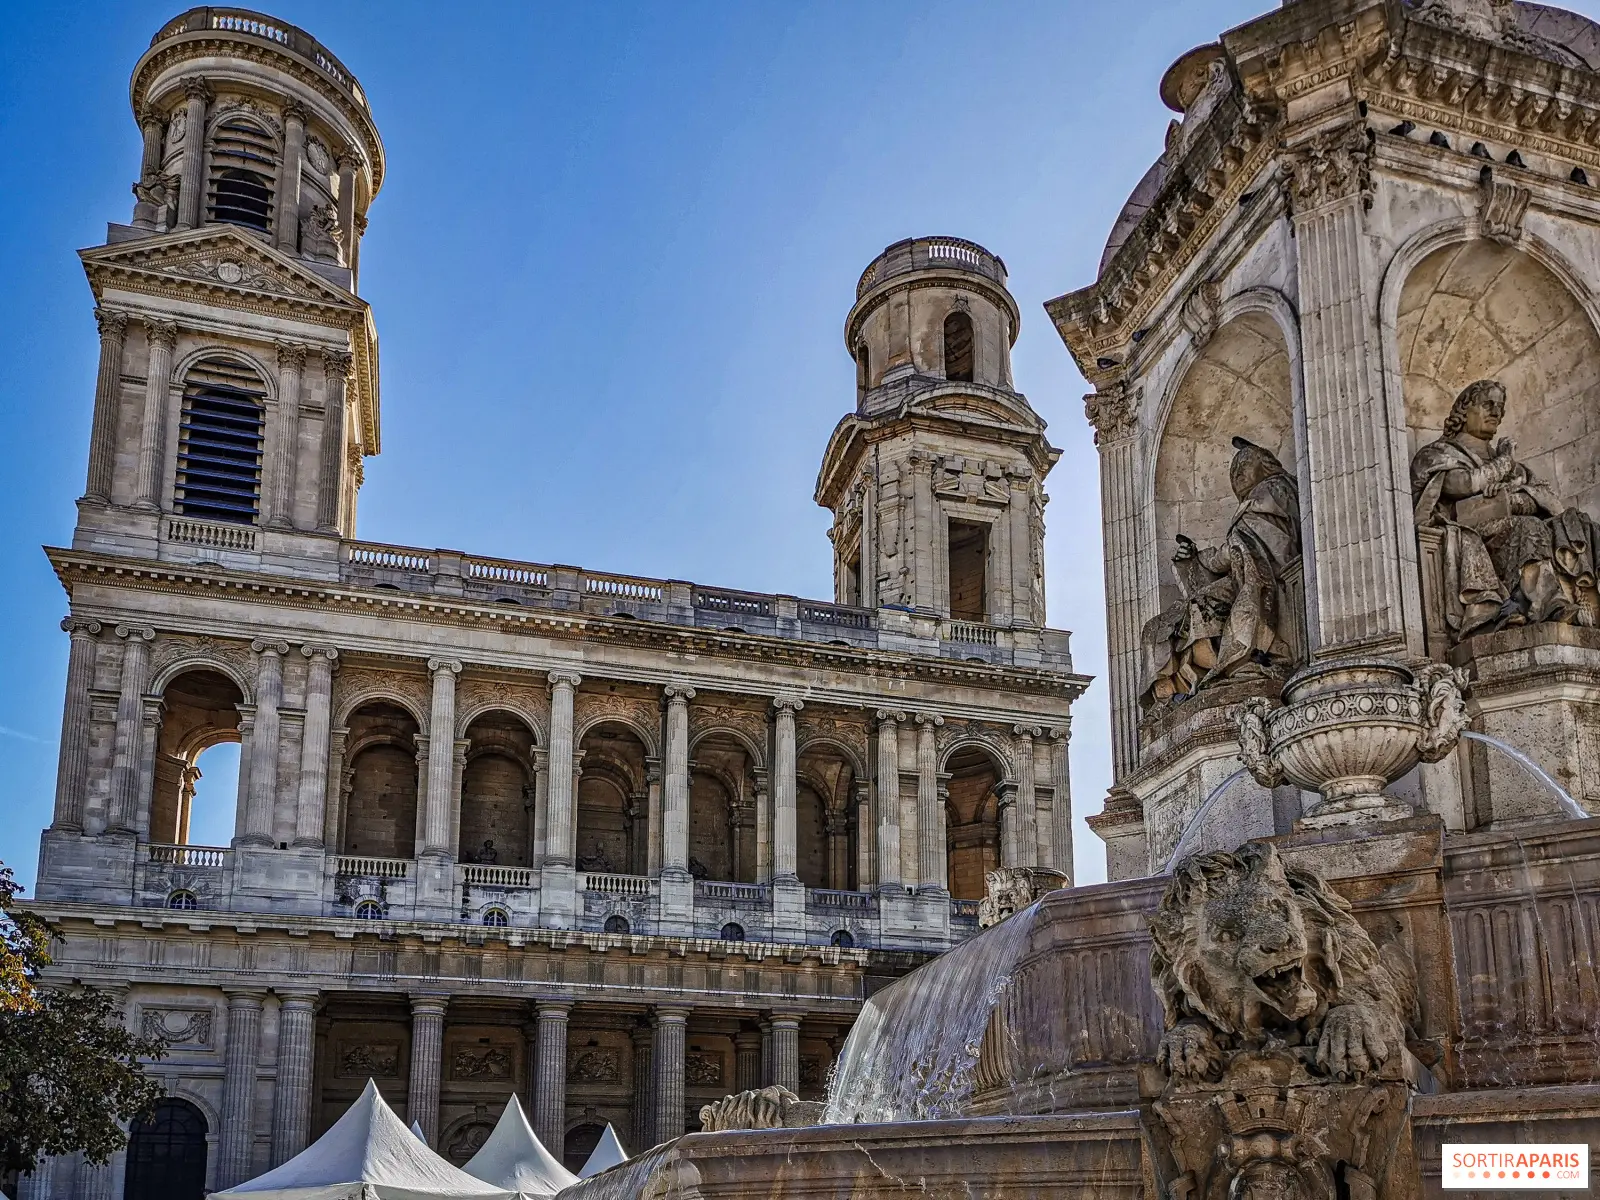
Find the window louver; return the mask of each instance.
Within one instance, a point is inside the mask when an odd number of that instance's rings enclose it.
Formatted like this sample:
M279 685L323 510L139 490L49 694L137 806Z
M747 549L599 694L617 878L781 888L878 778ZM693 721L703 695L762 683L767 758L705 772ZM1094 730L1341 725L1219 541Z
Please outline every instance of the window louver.
M177 472L176 510L185 515L239 523L255 522L259 506L265 396L258 377L244 366L214 359L201 362L190 372L185 389Z
M213 164L210 203L211 217L214 221L237 224L265 232L269 230L277 155L272 140L265 132L248 122L233 120L222 123L214 133L212 151Z

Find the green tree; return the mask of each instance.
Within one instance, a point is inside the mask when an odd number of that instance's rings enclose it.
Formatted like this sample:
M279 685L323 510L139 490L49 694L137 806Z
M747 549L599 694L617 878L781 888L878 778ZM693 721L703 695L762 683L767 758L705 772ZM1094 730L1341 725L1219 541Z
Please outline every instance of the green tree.
M121 1125L149 1109L164 1092L159 1081L145 1074L139 1060L159 1058L166 1050L162 1040L138 1037L127 1029L113 996L88 988L40 987L38 974L51 962L50 947L60 936L40 917L14 904L20 891L10 868L0 865L0 1175L30 1170L40 1158L82 1151L91 1162L104 1163L127 1140Z

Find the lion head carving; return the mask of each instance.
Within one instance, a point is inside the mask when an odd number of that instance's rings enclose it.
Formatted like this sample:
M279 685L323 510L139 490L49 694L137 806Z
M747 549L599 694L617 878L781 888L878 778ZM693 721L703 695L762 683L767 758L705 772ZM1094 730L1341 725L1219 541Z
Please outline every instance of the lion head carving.
M1340 1079L1366 1076L1400 1054L1415 1004L1415 981L1409 960L1397 945L1380 952L1344 900L1313 873L1285 864L1269 842L1250 842L1234 853L1218 852L1188 858L1177 867L1152 922L1152 978L1164 1006L1166 1030L1157 1058L1176 1076L1214 1077L1229 1051L1273 1045L1304 1048L1308 1066Z

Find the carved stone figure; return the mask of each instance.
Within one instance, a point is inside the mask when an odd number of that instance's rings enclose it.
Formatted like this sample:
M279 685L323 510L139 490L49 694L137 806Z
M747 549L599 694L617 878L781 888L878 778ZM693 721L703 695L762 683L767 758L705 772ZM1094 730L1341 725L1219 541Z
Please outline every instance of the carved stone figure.
M702 1107L699 1114L703 1131L708 1132L745 1129L792 1128L820 1124L823 1107L823 1103L801 1101L792 1091L779 1085L736 1093Z
M1554 622L1592 626L1600 623L1600 595L1596 589L1596 544L1600 537L1592 517L1563 503L1516 458L1514 442L1494 439L1506 411L1506 389L1495 380L1478 380L1460 391L1446 420L1441 438L1421 448L1412 459L1410 472L1417 528L1439 528L1442 534L1445 621L1456 641L1482 630L1532 623Z
M337 215L332 204L313 205L302 227L302 250L305 255L317 261L337 263L340 259L343 242Z
M1032 904L1047 892L1067 885L1067 876L1062 872L1046 868L1014 867L1002 867L985 873L986 896L979 902L978 923L980 928L990 928Z
M1282 1046L1313 1075L1342 1080L1366 1078L1401 1058L1416 1002L1414 972L1404 952L1394 945L1381 952L1353 917L1349 904L1314 874L1284 864L1270 842L1250 842L1235 853L1217 852L1188 859L1178 866L1152 922L1152 975L1164 1009L1166 1026L1157 1061L1178 1077L1214 1078L1237 1053Z
M170 229L174 223L180 177L152 174L133 184L131 189L137 198L133 218L135 226L160 231Z
M1294 657L1286 633L1283 574L1301 558L1298 485L1272 452L1236 436L1229 481L1239 506L1220 545L1203 549L1182 533L1173 558L1183 597L1146 624L1143 637L1148 669L1144 703L1156 704L1193 694L1211 684L1228 678L1282 677Z

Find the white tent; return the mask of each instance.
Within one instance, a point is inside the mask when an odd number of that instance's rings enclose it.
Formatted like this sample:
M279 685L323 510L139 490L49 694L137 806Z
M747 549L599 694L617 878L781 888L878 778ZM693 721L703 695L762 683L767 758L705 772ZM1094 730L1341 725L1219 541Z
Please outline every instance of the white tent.
M627 1160L629 1156L621 1144L611 1124L608 1122L599 1142L579 1172L579 1179L586 1179L609 1168Z
M544 1200L579 1180L546 1150L532 1129L516 1096L512 1095L492 1133L477 1153L463 1168L465 1172L493 1185L514 1190L530 1200Z
M472 1198L514 1200L515 1193L490 1185L456 1168L419 1141L384 1101L370 1079L361 1096L319 1140L289 1161L259 1177L213 1195L212 1200L452 1200Z

